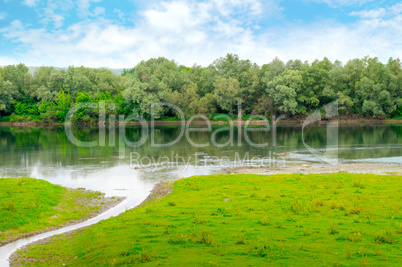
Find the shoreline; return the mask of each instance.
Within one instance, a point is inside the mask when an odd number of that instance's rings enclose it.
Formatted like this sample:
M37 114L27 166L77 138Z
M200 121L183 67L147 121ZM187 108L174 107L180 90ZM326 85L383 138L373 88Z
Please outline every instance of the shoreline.
M402 124L402 120L394 119L383 120L365 119L340 119L338 120L323 120L315 122L311 125L315 126L320 125L325 125L329 123L337 122L341 125L374 125L378 124L382 125L389 124ZM67 126L73 125L76 126L84 126L88 127L99 126L99 123L89 124L79 124L67 122L68 123L64 123L26 122L0 122L0 126L27 127ZM234 126L242 125L243 126L247 124L253 126L261 126L266 125L266 121L262 120L242 121L232 120L231 124ZM276 123L278 125L291 125L295 126L303 124L304 120L281 120ZM159 126L170 125L175 126L179 126L183 123L180 121L154 121L154 125ZM191 126L203 126L208 125L208 121L200 120L198 121L191 121ZM210 121L209 123L212 125L228 125L231 122L223 121ZM125 125L136 126L142 125L138 122L129 121ZM146 121L148 125L151 125L152 121ZM123 123L117 123L114 125L124 125ZM188 121L184 121L186 125L190 122ZM268 121L268 125L273 122ZM110 124L102 124L102 126Z
M350 163L346 164L329 165L309 164L288 164L287 166L283 167L264 168L260 167L239 167L223 169L229 173L242 174L255 174L266 175L289 174L301 173L302 174L312 174L335 173L369 174L386 175L397 175L402 176L402 164L393 164L371 163Z

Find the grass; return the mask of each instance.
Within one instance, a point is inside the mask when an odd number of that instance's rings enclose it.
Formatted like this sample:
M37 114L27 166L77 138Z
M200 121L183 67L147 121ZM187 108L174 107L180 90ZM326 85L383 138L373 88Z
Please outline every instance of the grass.
M0 116L0 122L10 122L10 116Z
M48 244L31 246L28 250L19 252L19 263L40 266L131 266L135 265L152 266L162 265L171 266L260 266L264 265L287 266L341 266L375 265L397 266L402 260L401 246L402 216L401 212L402 186L400 176L357 175L344 173L336 174L308 175L299 174L270 176L248 175L223 175L201 176L178 180L171 185L175 188L171 194L144 204L121 215L68 235L54 237Z
M389 118L384 119L386 120L402 120L402 116L395 116L397 117Z
M100 192L91 192L89 191L68 189L42 180L27 178L16 179L0 179L0 245L16 239L22 236L26 236L36 232L47 230L54 227L58 227L63 225L70 221L80 220L93 214L100 208L96 205L92 205L92 201L102 196Z

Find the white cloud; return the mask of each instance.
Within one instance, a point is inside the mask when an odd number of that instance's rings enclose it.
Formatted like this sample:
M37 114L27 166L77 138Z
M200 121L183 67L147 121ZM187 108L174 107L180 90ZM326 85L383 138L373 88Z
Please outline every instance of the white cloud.
M0 56L0 67L10 65L14 65L20 63L19 61L14 58L8 57L4 57Z
M395 32L395 28L392 30L388 29L384 31L373 29L374 25L363 23L359 23L353 26L349 26L328 22L321 22L304 28L295 28L284 34L284 38L277 40L278 53L279 57L286 60L298 58L311 61L327 57L333 61L337 59L345 63L348 60L355 58L361 58L367 55L379 57L382 62L387 61L390 56L397 57L402 54L402 50L398 40L394 36ZM401 30L397 30L401 34Z
M64 16L57 14L53 10L49 8L45 8L44 11L44 17L41 21L42 23L47 24L50 22L53 23L54 27L58 28L62 26L64 22L65 18Z
M397 3L396 5L386 8L380 8L368 10L356 11L351 12L350 15L359 17L363 19L377 19L395 16L401 15L402 13L402 3Z
M124 12L122 12L122 11L118 9L114 9L114 11L112 12L116 13L119 19L123 19L124 15L125 16Z
M328 57L333 60L339 59L344 62L350 59L367 55L380 57L378 58L385 63L389 57L400 57L402 54L402 40L398 37L402 35L402 5L398 4L391 7L360 11L351 13L351 15L360 17L362 19L353 24L342 24L329 21L324 21L304 27L301 26L291 27L291 37L283 41L284 46L282 51L287 51L285 58L289 59L294 58L299 54L301 58L313 60L313 57L319 58Z
M360 17L364 19L369 19L380 18L384 17L387 13L385 9L386 8L380 8L376 10L353 11L349 14L351 15Z
M64 23L65 17L70 10L74 7L74 3L70 0L48 0L44 7L38 8L40 7L38 7L34 9L37 13L39 18L40 18L40 22L46 25L53 24L53 26L57 28L61 27Z
M85 17L86 16L96 16L96 14L91 13L89 10L90 6L92 2L95 3L103 1L101 0L78 0L77 3L77 8L80 15Z
M45 64L58 66L75 65L123 67L131 67L141 60L153 57L164 56L175 59L181 63L191 65L196 62L200 64L208 64L218 57L223 55L227 52L245 51L244 47L250 46L254 42L252 32L248 29L248 25L244 25L244 21L255 21L257 16L262 14L263 4L258 0L249 0L245 1L235 0L209 0L202 2L173 1L162 3L141 13L142 19L136 23L136 27L127 27L113 24L109 21L98 19L91 22L85 21L72 25L65 30L55 30L50 32L40 29L26 29L20 21L15 21L7 30L5 36L29 48L26 58L30 65L42 65L41 61L46 61ZM89 1L82 1L81 8L87 8ZM48 16L57 24L50 11Z
M36 6L36 3L40 0L24 0L21 2L25 5L32 7Z
M401 14L402 12L402 3L399 3L395 5L390 8L390 12L393 14Z
M0 12L0 20L2 20L6 18L7 14L4 12Z
M339 59L345 62L346 60L367 55L377 56L384 62L391 56L396 57L402 55L402 45L399 37L402 33L402 16L398 12L399 4L385 10L387 17L381 19L380 12L367 10L367 14L354 14L362 18L353 24L345 25L331 21L321 21L314 24L287 24L280 27L260 29L257 34L254 30L258 25L259 16L266 18L266 10L271 10L270 17L277 17L281 10L274 2L251 0L244 1L236 0L207 0L203 2L177 0L159 4L143 11L133 26L123 26L101 18L87 20L71 25L66 29L56 29L50 32L43 29L31 29L16 20L7 29L3 30L3 35L27 48L27 52L21 56L27 65L52 65L56 66L83 65L91 67L105 66L110 67L132 67L142 60L146 60L152 57L164 56L186 65L197 63L203 65L210 64L215 59L228 53L236 53L242 58L249 59L261 65L270 61L276 56L286 60L293 59L312 60L326 56L332 60Z
M94 10L93 15L96 16L97 16L105 14L105 8L101 7L96 7Z
M360 6L367 3L372 2L374 1L372 0L308 0L306 1L311 1L319 3L325 3L332 7L351 6Z
M37 13L40 19L40 22L46 25L53 24L57 28L63 26L66 17L71 15L72 10L76 10L78 16L82 18L91 17L95 17L101 15L105 13L105 9L102 7L96 7L91 11L91 3L101 2L103 0L80 0L76 1L68 0L48 0L44 3L44 7L35 7L34 9ZM34 6L38 0L26 0L27 4L29 1L29 6Z

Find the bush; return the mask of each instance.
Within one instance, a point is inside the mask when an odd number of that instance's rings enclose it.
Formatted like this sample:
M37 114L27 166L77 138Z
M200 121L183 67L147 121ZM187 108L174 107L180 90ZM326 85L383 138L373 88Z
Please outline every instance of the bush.
M10 116L2 116L4 117L0 117L0 122L10 122Z
M221 121L228 122L230 117L231 120L235 120L237 119L237 115L230 116L227 114L219 113L215 113L208 116L208 118L212 121Z
M22 122L26 121L26 117L25 119L24 117L20 115L16 115L14 112L10 117L10 122Z
M16 102L15 106L14 107L14 112L16 115L20 115L24 116L24 115L28 116L31 115L35 116L39 115L39 111L37 105L32 103L20 102Z
M56 110L56 106L54 102L48 102L45 100L44 99L39 107L40 117L42 121L47 122L53 122L57 121Z

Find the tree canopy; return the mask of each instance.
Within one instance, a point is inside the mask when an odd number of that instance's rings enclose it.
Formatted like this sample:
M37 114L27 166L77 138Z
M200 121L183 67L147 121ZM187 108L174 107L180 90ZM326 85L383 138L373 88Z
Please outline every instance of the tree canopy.
M198 114L209 116L218 113L223 113L231 116L270 115L285 115L289 118L303 118L315 110L338 99L340 115L347 117L383 119L402 116L402 64L400 59L390 58L386 64L381 63L377 58L365 57L361 59L353 59L343 64L339 61L332 62L326 58L310 63L295 59L284 62L277 58L266 64L259 66L234 54L227 54L206 67L196 65L188 67L162 57L141 62L131 69L125 69L122 75L115 75L110 70L71 66L64 70L51 67L39 67L32 75L24 64L12 65L0 67L0 116L10 116L11 120L35 120L63 122L68 119L78 122L96 122L99 118L98 105L107 103L106 115L137 115L148 120L154 111L154 118L177 117L177 111L170 106L160 105L164 103L174 104L182 109L186 117ZM65 118L73 105L91 102L96 106L86 106L79 108L72 118ZM242 109L238 109L240 102Z

